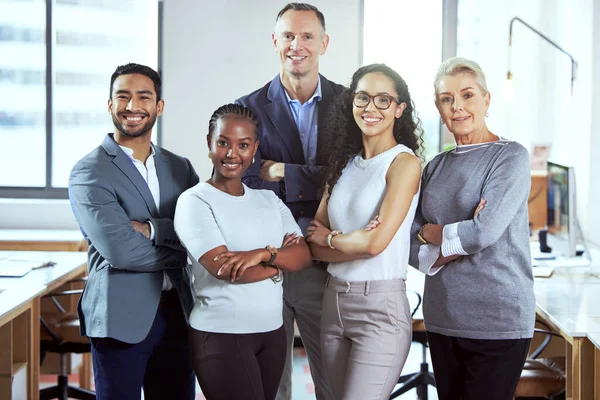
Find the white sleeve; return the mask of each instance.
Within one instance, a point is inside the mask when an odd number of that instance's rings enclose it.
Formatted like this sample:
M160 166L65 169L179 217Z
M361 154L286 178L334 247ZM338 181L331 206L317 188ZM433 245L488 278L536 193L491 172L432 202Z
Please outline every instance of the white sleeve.
M458 223L454 223L443 226L443 235L441 248L442 254L445 257L456 255L469 255L464 249L461 242L460 238L458 234Z
M209 204L194 193L184 192L179 198L177 203L174 220L174 225L175 231L183 245L194 260L198 260L207 252L221 245L226 245L225 241L214 217L213 212Z
M150 237L149 239L154 242L155 232L153 225L149 219L147 222L150 226Z
M418 259L419 265L418 267L419 271L431 276L435 275L444 265L436 267L432 267L433 265L439 257L440 250L440 246L433 244L424 244L419 247Z

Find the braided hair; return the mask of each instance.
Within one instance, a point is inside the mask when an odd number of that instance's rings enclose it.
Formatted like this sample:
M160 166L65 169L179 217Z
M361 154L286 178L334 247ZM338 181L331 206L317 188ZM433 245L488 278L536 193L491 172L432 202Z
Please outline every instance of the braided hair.
M256 117L252 111L248 108L242 105L230 103L222 106L215 110L211 117L209 122L208 137L211 137L214 132L216 128L217 122L221 119L226 118L230 116L249 119L248 120L255 126L253 127L258 128L258 121Z

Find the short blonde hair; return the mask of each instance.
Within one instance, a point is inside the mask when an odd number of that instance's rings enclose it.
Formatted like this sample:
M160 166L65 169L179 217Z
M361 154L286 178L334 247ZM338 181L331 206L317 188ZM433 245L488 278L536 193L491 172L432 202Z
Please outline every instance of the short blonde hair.
M479 64L471 60L460 57L452 57L445 60L439 67L435 76L434 85L434 94L437 98L439 82L444 76L454 76L460 73L467 73L473 76L474 79L484 95L488 93L487 85L485 75Z

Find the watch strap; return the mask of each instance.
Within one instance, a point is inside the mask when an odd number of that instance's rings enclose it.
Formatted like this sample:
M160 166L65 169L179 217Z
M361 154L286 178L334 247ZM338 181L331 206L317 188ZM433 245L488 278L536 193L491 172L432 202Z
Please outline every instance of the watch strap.
M425 223L420 229L417 234L417 237L422 244L426 244L430 243L423 237L423 231L426 225L430 224L429 223Z
M269 260L264 264L269 265L273 265L273 263L277 255L277 248L269 245L264 248L270 253L270 257Z

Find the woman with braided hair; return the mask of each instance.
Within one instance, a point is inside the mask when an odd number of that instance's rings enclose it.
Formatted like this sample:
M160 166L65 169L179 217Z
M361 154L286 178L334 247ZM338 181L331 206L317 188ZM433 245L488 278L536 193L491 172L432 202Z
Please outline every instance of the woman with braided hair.
M216 109L210 120L207 141L209 151L208 155L215 167L211 178L185 191L178 200L174 219L175 229L192 262L195 302L190 318L190 338L193 367L206 400L233 399L271 400L275 398L286 356L286 339L282 317L282 270L295 271L312 265L310 252L290 211L272 191L251 189L242 183L241 177L251 163L259 145L256 134L257 120L248 108L236 104L229 104Z

